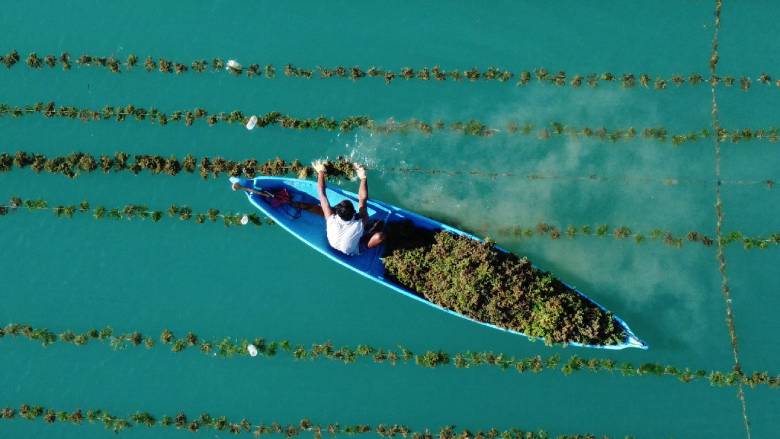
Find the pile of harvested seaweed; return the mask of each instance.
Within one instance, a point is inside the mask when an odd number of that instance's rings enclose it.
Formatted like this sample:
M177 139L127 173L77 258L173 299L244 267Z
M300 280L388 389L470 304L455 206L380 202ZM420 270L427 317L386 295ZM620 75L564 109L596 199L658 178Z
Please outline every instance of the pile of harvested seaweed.
M492 243L478 241L446 232L423 230L404 223L387 226L389 239L383 260L388 274L398 283L424 296L427 300L476 320L544 339L547 344L575 342L593 345L610 345L626 341L627 334L613 316L565 285L550 274L533 267L528 260L496 249Z

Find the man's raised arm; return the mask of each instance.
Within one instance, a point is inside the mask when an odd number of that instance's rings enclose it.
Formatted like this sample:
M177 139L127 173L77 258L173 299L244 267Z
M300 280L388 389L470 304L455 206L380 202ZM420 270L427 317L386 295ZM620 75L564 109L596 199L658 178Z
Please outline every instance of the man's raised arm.
M368 197L367 178L365 168L361 165L355 165L357 175L360 180L358 195L359 214L365 226L369 220L367 210L367 201Z
M325 181L326 177L325 166L324 162L320 160L317 160L312 163L312 166L317 173L317 186L320 203L323 214L326 218L332 216L332 211L326 193L326 185Z

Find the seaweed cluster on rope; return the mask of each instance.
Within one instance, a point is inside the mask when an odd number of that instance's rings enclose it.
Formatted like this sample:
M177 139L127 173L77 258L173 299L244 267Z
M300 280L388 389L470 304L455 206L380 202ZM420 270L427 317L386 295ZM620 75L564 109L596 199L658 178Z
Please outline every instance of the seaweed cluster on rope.
M202 179L217 178L223 173L230 176L252 178L259 175L274 176L294 175L301 179L316 174L311 166L302 164L299 160L286 161L278 157L261 162L255 159L248 159L241 161L228 160L221 157L201 157L199 161L195 156L187 154L181 161L174 156L165 157L158 155L130 154L123 152L117 152L112 155L103 155L97 156L80 152L76 152L61 156L49 157L43 154L18 151L12 155L8 153L0 153L0 172L8 172L15 168L21 169L28 168L37 173L44 172L64 175L72 179L83 173L90 173L100 170L105 173L130 172L137 175L144 170L152 174L160 174L175 176L183 172L193 174L197 170ZM355 177L355 163L343 156L325 162L328 179L351 179Z

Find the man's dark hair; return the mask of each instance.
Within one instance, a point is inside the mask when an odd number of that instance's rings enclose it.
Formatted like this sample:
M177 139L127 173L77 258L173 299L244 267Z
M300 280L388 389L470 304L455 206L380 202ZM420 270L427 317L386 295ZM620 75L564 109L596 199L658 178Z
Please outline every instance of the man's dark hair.
M356 213L353 205L351 201L347 200L343 200L334 206L333 210L342 220L347 221L354 219Z

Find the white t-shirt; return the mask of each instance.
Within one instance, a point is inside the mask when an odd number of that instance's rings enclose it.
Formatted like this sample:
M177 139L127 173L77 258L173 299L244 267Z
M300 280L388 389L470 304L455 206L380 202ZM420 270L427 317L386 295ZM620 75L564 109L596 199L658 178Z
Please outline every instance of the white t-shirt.
M359 241L363 234L364 228L361 219L355 219L348 221L342 220L338 215L333 214L326 218L326 231L328 241L331 247L348 255L355 255L359 254Z

